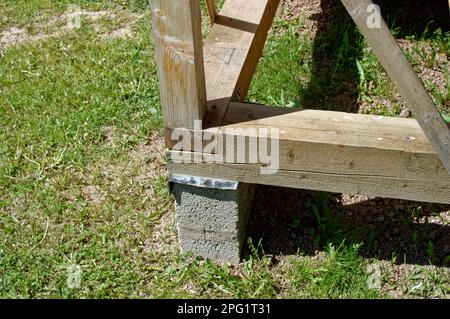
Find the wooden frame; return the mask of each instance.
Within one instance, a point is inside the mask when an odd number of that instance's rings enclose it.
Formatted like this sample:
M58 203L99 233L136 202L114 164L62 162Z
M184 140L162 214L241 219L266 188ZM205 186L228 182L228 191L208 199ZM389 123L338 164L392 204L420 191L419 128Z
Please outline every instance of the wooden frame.
M370 29L366 23L369 13L366 9L372 0L341 0L410 107L416 119L407 119L311 110L305 111L248 104L243 103L280 0L226 0L219 14L214 11L213 27L202 48L200 25L199 0L151 0L155 45L170 169L171 173L225 179L249 183L283 186L335 192L358 193L367 195L442 203L450 203L450 130L433 104L421 81L412 69L384 21L379 29ZM208 154L173 150L174 142L170 136L174 129L185 128L195 138L219 132L227 133L229 128L266 128L277 127L281 133L276 139L280 149L280 170L275 174L261 174L262 163L250 164L243 162L211 163ZM181 163L170 160L179 153L192 158L191 162ZM199 131L193 127L194 120L203 120L203 128ZM259 139L263 137L256 134L253 138Z
M215 0L205 0L208 10L208 11L210 18L211 25L213 25L215 22L218 15L217 9L216 5Z

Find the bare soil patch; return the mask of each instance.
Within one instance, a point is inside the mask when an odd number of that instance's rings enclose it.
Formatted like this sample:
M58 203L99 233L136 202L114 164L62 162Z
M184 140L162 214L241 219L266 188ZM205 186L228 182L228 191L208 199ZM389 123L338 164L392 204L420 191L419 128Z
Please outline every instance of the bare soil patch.
M31 43L52 38L59 38L70 32L74 32L84 23L89 23L93 29L100 33L99 19L110 19L121 18L122 21L120 26L106 33L100 34L100 38L124 38L133 36L133 26L137 21L143 17L143 14L136 14L123 11L96 11L80 10L75 12L65 13L54 17L43 23L32 22L29 26L20 28L14 26L2 31L0 35L0 48L7 48L11 46L16 46L25 43ZM31 33L27 29L36 30ZM76 19L83 19L81 21Z

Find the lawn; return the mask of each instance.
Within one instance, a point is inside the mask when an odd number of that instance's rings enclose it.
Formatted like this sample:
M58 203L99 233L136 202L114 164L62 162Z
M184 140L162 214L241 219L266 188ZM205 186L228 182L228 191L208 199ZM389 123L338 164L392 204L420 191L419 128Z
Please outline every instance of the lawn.
M325 193L259 186L256 194L243 261L239 266L221 265L189 255L181 255L178 249L173 200L169 192L164 148L162 118L151 31L151 16L145 0L4 0L0 5L0 298L384 298L450 298L450 206L370 198L358 195ZM283 1L250 90L247 100L277 106L323 109L407 117L412 116L373 54L340 5L326 0ZM436 17L435 22L416 23L412 26L394 19L389 20L401 46L426 85L440 111L445 115L450 111L449 68L450 39L447 26ZM79 26L73 26L70 14L76 8L83 12ZM203 5L205 33L208 23Z

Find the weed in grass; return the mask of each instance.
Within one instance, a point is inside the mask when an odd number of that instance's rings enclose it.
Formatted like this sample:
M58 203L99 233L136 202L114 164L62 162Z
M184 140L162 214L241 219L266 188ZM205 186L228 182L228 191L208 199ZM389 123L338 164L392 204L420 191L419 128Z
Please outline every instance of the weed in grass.
M366 248L368 252L376 252L378 249L378 240L375 238L377 237L375 232L374 230L370 230L367 237L367 242L366 244L367 248Z
M251 253L245 260L242 268L235 269L227 265L219 265L209 260L203 261L197 258L187 257L183 257L175 264L171 263L162 271L158 271L155 275L154 281L155 297L164 297L168 298L179 297L203 297L218 296L232 298L274 298L277 294L277 289L275 281L270 270L271 262L269 258L261 256L262 249L260 245L254 247L250 238L248 243Z
M430 263L434 263L434 264L438 262L438 259L435 252L434 247L434 246L431 240L428 240L427 243L426 248L426 252L429 259Z
M392 251L391 254L391 260L390 260L392 265L398 264L397 263L397 253L396 251Z
M305 76L309 71L308 55L307 52L311 49L309 41L303 41L298 37L297 30L302 27L302 22L298 20L287 23L286 21L276 20L273 26L273 34L265 47L263 56L259 64L247 98L251 102L256 102L271 105L285 107L303 107L300 103L298 92L298 84L304 82Z
M345 236L344 234L345 230L341 222L341 217L339 212L333 213L330 209L328 205L329 201L329 194L324 192L317 192L314 199L308 203L309 208L314 216L315 225L315 229L313 229L316 243L318 245L323 245L329 242L341 242Z
M448 283L450 276L448 272L440 270L434 267L425 268L415 267L407 276L401 286L404 294L409 297L439 298L450 298L450 287Z
M305 258L301 260L293 260L291 274L293 290L290 297L323 298L376 298L382 296L378 290L370 289L368 285L369 274L365 272L363 263L359 253L360 244L347 245L343 242L337 246L329 244L325 250L326 254L324 258L318 259Z

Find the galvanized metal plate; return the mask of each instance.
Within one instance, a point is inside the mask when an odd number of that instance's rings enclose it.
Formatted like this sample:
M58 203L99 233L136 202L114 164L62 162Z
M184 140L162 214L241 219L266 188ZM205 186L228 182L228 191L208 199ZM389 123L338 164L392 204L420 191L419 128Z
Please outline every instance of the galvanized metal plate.
M170 174L169 179L170 183L177 183L181 184L194 186L199 187L216 189L227 190L237 190L239 182L226 180L219 179L209 178L193 176L176 174Z

